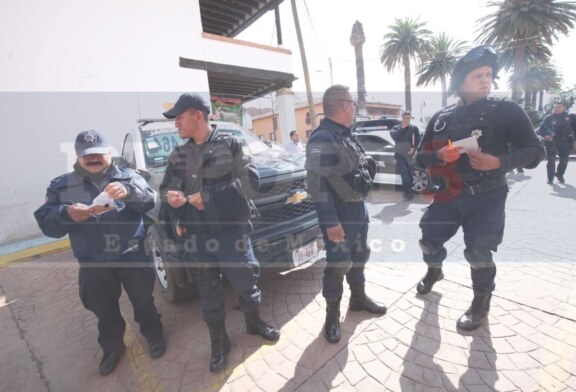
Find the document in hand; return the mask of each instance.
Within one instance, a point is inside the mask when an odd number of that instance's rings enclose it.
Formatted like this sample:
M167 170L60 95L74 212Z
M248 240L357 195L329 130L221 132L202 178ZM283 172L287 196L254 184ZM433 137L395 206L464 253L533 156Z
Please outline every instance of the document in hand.
M473 152L477 152L479 147L477 137L473 136L467 138L455 141L452 142L452 146L455 147L462 147L460 151L461 155L462 153Z
M90 208L98 206L104 207L117 208L117 206L114 200L110 196L107 192L101 192L93 201L91 205L88 207Z

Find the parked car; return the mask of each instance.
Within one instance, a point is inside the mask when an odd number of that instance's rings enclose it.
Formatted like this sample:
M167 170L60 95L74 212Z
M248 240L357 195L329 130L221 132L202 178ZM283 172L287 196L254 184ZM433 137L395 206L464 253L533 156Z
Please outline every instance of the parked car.
M401 118L397 117L388 117L384 116L378 119L365 119L357 118L355 123L353 127L354 132L365 132L382 131L391 130L395 126L401 124ZM410 125L414 125L418 127L420 133L423 134L426 128L427 124L420 122L421 121L412 120Z
M252 220L254 229L250 235L255 255L263 266L279 266L285 269L290 267L299 265L315 257L323 246L316 213L311 199L306 190L306 173L302 164L294 160L289 153L273 150L252 134L234 123L220 122L211 122L216 137L222 134L232 135L242 140L244 153L251 155L260 177L260 187L254 200L258 216ZM171 120L142 120L139 127L126 133L121 157L126 165L140 171L155 190L159 189L169 157L175 146L185 142L179 135ZM153 261L160 288L165 298L172 303L181 300L195 293L195 288L189 280L185 264L179 263L177 248L165 244L177 244L176 228L170 223L163 223L159 216L161 203L157 202L156 207L147 214L148 223L146 243L147 251Z
M354 136L366 151L368 155L372 157L376 162L377 170L374 181L377 184L383 184L402 185L401 176L396 171L395 149L394 147L395 143L390 134L390 130L376 130L378 131L360 132L354 132ZM415 169L413 177L413 190L417 192L421 192L427 189L430 185L427 173L423 170Z

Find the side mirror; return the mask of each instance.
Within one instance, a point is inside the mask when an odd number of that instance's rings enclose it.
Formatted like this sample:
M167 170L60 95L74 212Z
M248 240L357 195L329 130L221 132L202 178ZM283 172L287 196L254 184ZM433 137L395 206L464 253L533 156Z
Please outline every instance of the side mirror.
M123 167L129 167L129 164L127 160L124 156L118 156L116 157L112 157L112 161L116 166Z

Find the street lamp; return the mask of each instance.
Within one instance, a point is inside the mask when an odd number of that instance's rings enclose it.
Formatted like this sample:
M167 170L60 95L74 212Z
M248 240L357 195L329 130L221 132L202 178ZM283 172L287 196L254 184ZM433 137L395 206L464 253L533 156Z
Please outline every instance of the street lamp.
M422 101L420 105L420 122L423 122L423 106L427 106L426 105L425 101Z

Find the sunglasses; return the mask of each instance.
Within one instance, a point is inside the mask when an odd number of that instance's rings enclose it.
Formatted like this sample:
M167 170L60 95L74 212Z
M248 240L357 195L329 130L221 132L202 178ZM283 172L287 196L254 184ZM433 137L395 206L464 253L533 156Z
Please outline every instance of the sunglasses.
M499 54L492 46L488 45L483 45L474 48L469 51L462 59L462 61L466 63L471 62L482 57L486 54L490 54L497 57Z

